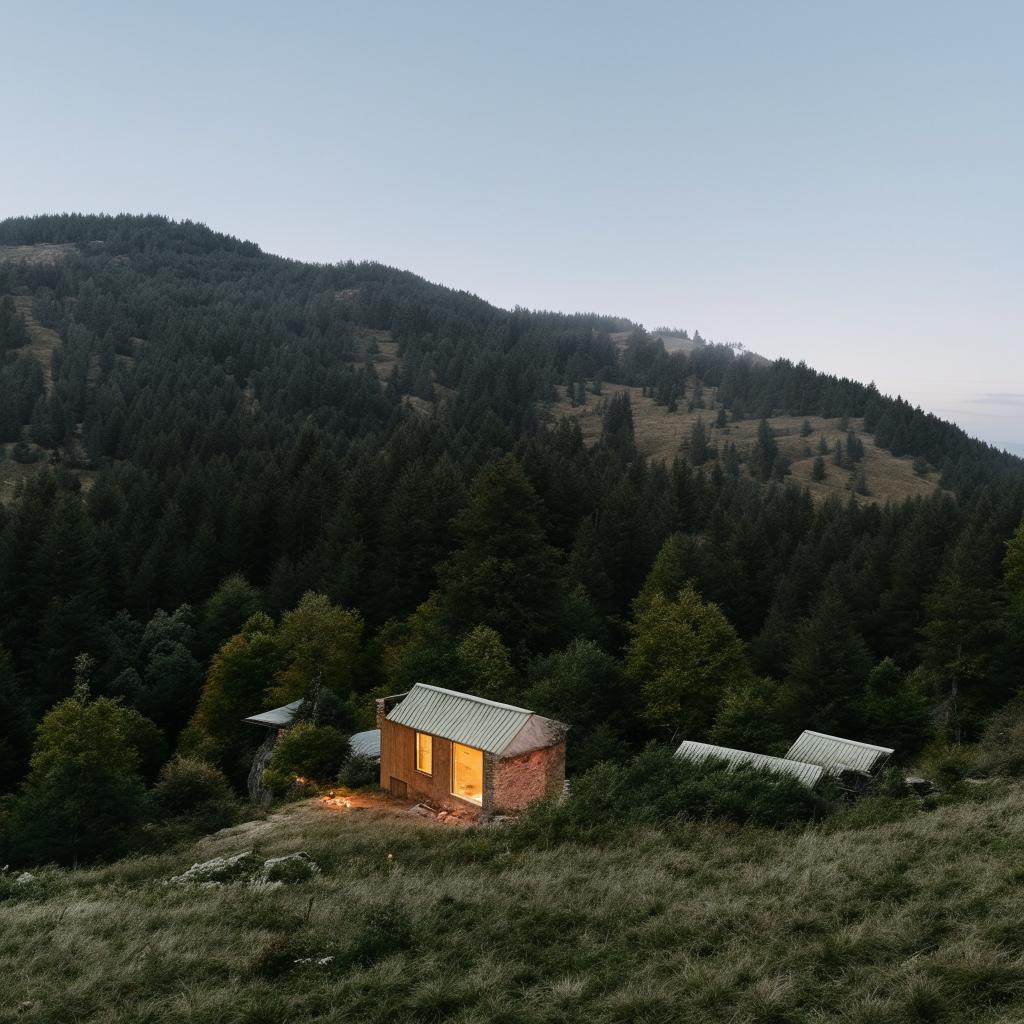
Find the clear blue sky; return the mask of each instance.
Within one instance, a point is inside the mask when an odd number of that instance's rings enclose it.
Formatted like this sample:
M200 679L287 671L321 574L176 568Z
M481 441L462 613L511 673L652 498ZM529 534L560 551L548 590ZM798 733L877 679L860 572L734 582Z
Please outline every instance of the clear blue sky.
M95 3L3 4L0 216L60 210L157 212L200 220L282 254L312 260L376 258L507 305L619 313L651 326L670 323L865 380L956 420L984 439L1024 450L1024 5L1017 3L874 2L540 3L425 2L361 3Z

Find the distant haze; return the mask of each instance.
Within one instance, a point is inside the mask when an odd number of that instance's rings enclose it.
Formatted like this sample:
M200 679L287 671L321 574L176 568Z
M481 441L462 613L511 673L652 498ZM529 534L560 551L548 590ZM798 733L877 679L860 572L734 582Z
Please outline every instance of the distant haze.
M378 259L508 306L610 312L653 325L670 324L865 381L954 420L976 435L1024 454L1024 199L1024 133L1020 131L1024 5L994 2L623 4L394 3L21 4L5 7L0 85L8 101L0 131L0 216L61 210L161 212L253 239L270 251L308 260Z

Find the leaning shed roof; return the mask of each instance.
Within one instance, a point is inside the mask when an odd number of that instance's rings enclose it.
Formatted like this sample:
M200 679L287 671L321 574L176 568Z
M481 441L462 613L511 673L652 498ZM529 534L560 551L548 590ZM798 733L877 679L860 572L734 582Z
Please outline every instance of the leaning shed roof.
M761 770L792 776L809 788L813 788L820 782L825 770L819 765L692 741L684 741L676 751L676 756L695 763L700 763L710 759L724 760L732 767L748 766Z
M416 684L398 705L391 710L387 717L389 721L494 754L510 756L553 744L562 738L565 728L562 724L535 714L529 710L426 684Z
M244 719L245 722L271 727L281 727L289 725L294 717L304 700L300 699L288 704Z
M786 754L787 758L820 765L831 773L850 769L872 774L880 769L894 752L893 748L888 748L805 730Z

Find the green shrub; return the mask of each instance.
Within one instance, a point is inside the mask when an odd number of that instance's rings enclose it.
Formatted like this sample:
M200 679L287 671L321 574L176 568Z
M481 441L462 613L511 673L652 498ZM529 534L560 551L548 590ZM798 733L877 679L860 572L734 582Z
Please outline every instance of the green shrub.
M959 744L937 741L926 748L921 757L921 764L924 775L940 789L948 789L967 777L972 769L974 762L974 753L972 748Z
M200 808L211 805L233 803L233 795L225 775L214 766L198 758L178 756L163 766L153 791L157 806L162 810L172 815L180 815L193 813Z
M336 728L329 726L319 726L309 722L299 722L280 734L264 775L264 781L275 793L282 794L299 779L305 780L326 781L336 778L340 766L346 761L349 755L349 738Z
M1015 702L995 714L989 719L976 749L975 767L979 774L990 776L1024 776L1024 703Z
M338 782L347 788L356 789L378 784L380 777L380 769L378 761L365 755L357 754L351 756L342 768L338 775Z
M39 461L43 454L41 450L22 440L17 442L12 449L12 457L16 462L24 464L31 464Z
M200 759L193 757L177 756L163 767L153 791L154 807L158 815L155 824L149 828L150 845L159 848L190 837L218 830L237 821L239 805L226 778L220 770Z
M530 808L516 826L520 840L558 842L586 838L606 838L625 827L660 824L679 818L701 819L717 818L744 824L779 827L824 817L830 807L825 799L789 777L743 769L731 770L723 763L694 764L674 757L670 750L652 745L625 765L603 763L573 779L569 798L544 801Z

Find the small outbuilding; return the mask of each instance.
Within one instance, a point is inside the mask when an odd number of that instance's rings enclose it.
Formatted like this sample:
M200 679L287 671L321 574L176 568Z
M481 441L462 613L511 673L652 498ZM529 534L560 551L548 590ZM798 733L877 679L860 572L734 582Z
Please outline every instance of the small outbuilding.
M812 790L826 777L834 778L841 789L855 794L869 791L878 775L894 753L893 749L816 732L806 729L783 758L693 741L683 741L676 751L676 757L696 763L712 760L723 761L733 768L744 766L793 777Z
M417 683L410 692L377 700L377 717L380 730L380 785L398 798L416 797L442 807L492 813L519 811L533 801L564 790L567 726L526 709L430 685Z
M301 698L288 704L247 717L242 721L266 728L266 737L255 753L248 776L248 791L251 801L258 804L267 804L273 796L263 781L264 772L269 762L279 735L293 724L305 701ZM377 762L380 758L380 733L377 728L353 734L348 741L352 756L365 756Z
M360 756L379 762L381 751L381 734L379 729L370 729L351 735L349 743L352 756Z
M261 726L273 730L280 730L291 725L296 715L304 702L302 698L283 706L250 716L242 720L248 723Z
M872 777L877 775L893 755L895 749L847 739L809 730L805 730L786 753L786 758L819 765L832 774L840 774L846 771L858 772Z
M265 727L276 737L276 733L292 725L304 702L302 698L286 705L245 718L245 722ZM363 756L375 760L380 760L380 729L371 729L352 734L349 741L350 752L355 756Z
M879 775L894 753L894 749L826 734L806 729L786 753L786 759L796 759L821 766L825 772L836 780L841 789L856 794L871 791Z
M814 789L825 775L825 771L820 765L693 741L683 741L675 752L678 758L699 764L708 761L723 761L731 768L747 767L776 774L790 776L809 788Z

